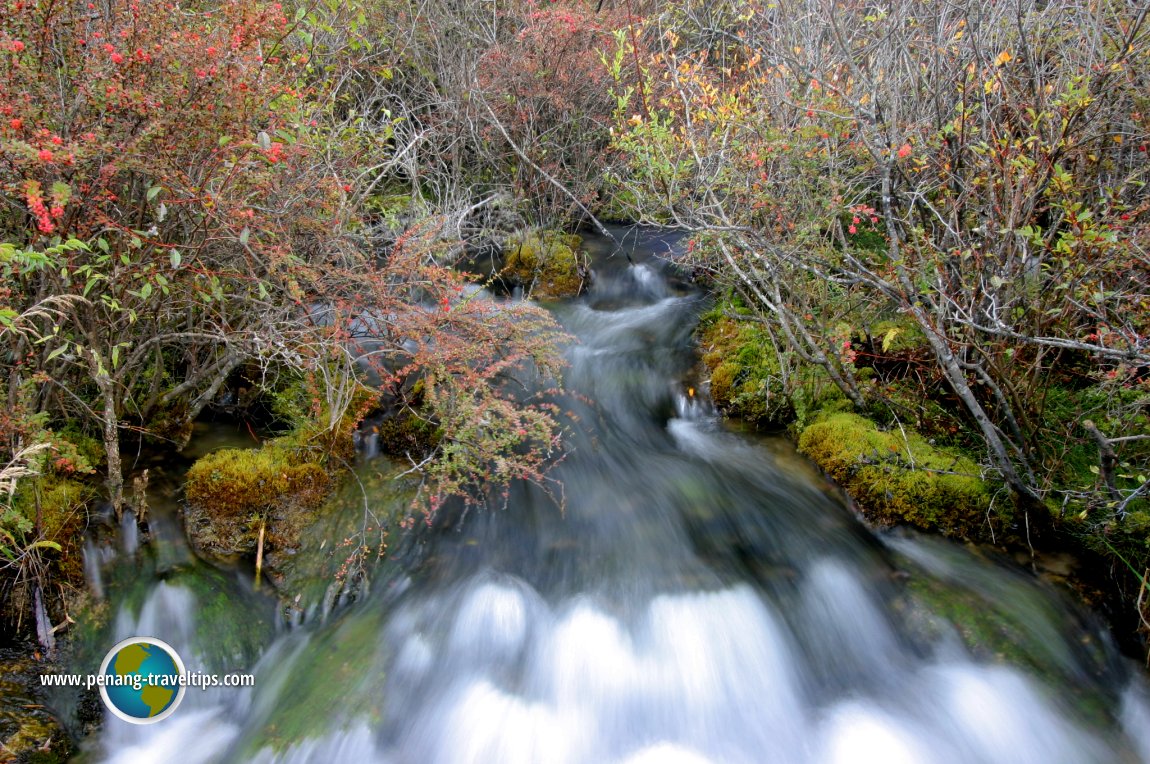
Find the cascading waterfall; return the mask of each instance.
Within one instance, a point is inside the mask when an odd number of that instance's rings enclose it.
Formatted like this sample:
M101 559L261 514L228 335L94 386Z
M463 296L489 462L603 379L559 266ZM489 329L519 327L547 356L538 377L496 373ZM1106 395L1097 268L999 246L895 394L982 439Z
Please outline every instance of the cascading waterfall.
M1150 711L1143 683L1097 625L1042 583L943 541L911 535L876 537L859 523L798 458L781 447L729 432L716 420L704 394L690 385L692 331L703 300L675 281L639 246L634 265L604 259L590 294L554 309L578 342L569 350L569 454L555 470L564 500L535 486L514 486L506 508L441 516L435 528L421 529L406 571L381 572L370 596L321 622L282 630L255 664L256 688L195 693L173 717L148 728L110 721L92 747L103 761L402 762L456 764L684 764L760 762L1150 762ZM115 635L148 634L171 642L191 666L204 666L196 625L203 603L178 580L155 582L142 607L121 611Z

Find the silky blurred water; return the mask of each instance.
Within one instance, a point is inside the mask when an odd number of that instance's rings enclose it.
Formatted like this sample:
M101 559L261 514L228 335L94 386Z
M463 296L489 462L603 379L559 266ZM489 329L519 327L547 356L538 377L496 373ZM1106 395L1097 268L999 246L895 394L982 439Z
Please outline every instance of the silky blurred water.
M1150 762L1150 712L1143 682L1096 622L1033 577L944 541L907 535L878 538L859 523L819 478L786 448L727 431L694 381L692 332L705 300L675 279L652 252L667 242L656 238L629 244L633 265L602 242L591 293L554 309L577 342L568 350L567 455L553 473L563 490L515 486L506 505L465 513L450 508L409 540L400 565L381 569L371 595L330 617L279 630L255 665L257 687L196 694L165 722L142 728L111 721L91 749L96 759L120 762L410 762L414 764L683 764L761 762L988 762ZM150 634L175 645L191 668L201 665L200 595L177 581L156 581L140 606L120 608L115 635Z

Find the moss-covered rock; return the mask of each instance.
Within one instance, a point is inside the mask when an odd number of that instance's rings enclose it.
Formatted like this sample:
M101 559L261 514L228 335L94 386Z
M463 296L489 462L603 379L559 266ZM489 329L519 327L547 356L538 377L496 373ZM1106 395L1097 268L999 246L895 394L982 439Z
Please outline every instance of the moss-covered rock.
M271 441L259 449L225 449L211 453L199 460L189 469L186 489L189 502L206 507L221 515L244 517L290 501L305 506L317 506L326 493L330 480L323 465L308 459L308 453L276 441Z
M819 417L800 434L798 447L851 495L873 519L886 523L904 523L964 538L980 538L1001 533L1010 522L1008 507L999 505L992 512L988 485L979 477L979 467L969 457L933 446L917 433L900 429L882 432L874 422L854 413L839 412Z
M761 327L749 322L739 322L721 313L713 313L705 319L701 328L700 341L703 351L702 362L710 374L710 395L717 406L730 416L738 417L758 426L783 426L794 417L793 405L783 385L779 363L769 338Z
M758 427L777 429L804 422L816 411L849 407L849 403L821 368L805 364L794 364L785 376L783 372L782 362L791 363L785 350L782 361L766 328L758 322L737 319L738 304L727 300L701 320L699 338L703 352L702 362L710 377L710 394L717 406L726 414L746 421Z
M199 459L188 471L185 490L188 502L186 525L190 539L197 550L210 556L224 557L253 552L256 548L260 523L267 523L266 544L273 547L292 546L311 511L320 505L331 487L332 478L320 452L300 448L283 441L270 441L258 449L222 449Z
M580 252L581 238L577 235L568 235L553 231L539 231L514 235L504 246L504 263L501 273L505 279L522 287L537 298L546 300L563 298L578 295L585 285L588 272L584 258Z

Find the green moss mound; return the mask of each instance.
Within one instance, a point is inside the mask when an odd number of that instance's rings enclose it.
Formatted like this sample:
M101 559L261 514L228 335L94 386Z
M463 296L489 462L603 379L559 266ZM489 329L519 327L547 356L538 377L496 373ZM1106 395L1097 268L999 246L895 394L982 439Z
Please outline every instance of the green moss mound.
M331 487L332 478L321 456L313 451L296 447L283 441L270 441L259 449L222 449L202 457L188 471L186 483L188 506L186 526L193 545L201 552L220 557L252 552L256 548L260 523L267 522L266 545L275 548L293 546L311 512L321 504Z
M540 231L515 235L509 240L504 249L504 265L502 271L504 278L522 287L537 298L546 300L559 299L578 295L583 290L588 272L584 260L579 251L582 241L578 235L570 235L552 231Z
M221 515L242 517L291 501L306 506L317 506L327 491L330 480L323 466L306 458L306 454L273 441L258 450L222 449L200 459L189 469L186 489L189 502L204 506Z
M979 468L970 458L931 445L917 433L898 429L883 432L872 421L853 413L839 412L820 417L803 430L799 438L799 451L812 459L862 506L873 519L890 524L903 523L963 538L979 538L1003 532L1011 519L1005 507L991 508L991 495L987 484L978 476Z
M811 365L795 364L784 350L782 359L791 365L789 374L784 374L779 356L767 330L757 322L740 320L733 312L741 309L737 301L726 300L702 318L699 335L703 365L709 374L711 398L725 414L745 421L757 427L778 429L804 423L818 411L837 410L851 405L822 369Z
M761 328L748 322L738 322L720 313L705 317L700 336L700 343L705 352L701 360L710 374L710 393L713 401L727 414L747 421L757 426L783 426L794 418L795 413L789 397L784 389L778 361L766 332Z

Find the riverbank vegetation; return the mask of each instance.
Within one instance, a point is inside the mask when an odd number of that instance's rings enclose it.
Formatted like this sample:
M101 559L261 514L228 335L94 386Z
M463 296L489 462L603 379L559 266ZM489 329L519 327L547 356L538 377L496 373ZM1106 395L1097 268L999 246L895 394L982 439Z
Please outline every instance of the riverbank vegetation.
M284 5L256 0L179 3L5 1L0 16L0 261L0 350L6 403L0 421L5 477L0 531L6 616L18 627L34 622L45 645L67 616L67 600L81 589L75 533L93 523L97 489L116 518L136 501L125 488L138 470L126 454L183 445L192 420L216 404L278 396L290 385L307 393L294 408L292 453L323 451L320 461L349 454L349 426L373 408L417 416L434 428L430 451L405 454L425 477L419 503L430 510L452 493L476 496L489 480L540 479L558 435L551 409L508 388L508 375L526 371L555 376L558 331L549 314L527 302L499 304L475 297L470 278L453 269L476 213L493 204L511 221L502 234L538 221L500 196L479 204L466 187L452 187L450 149L432 140L441 105L418 53L394 47L387 4ZM85 500L62 502L59 486L82 479Z
M0 416L0 458L17 481L0 514L4 585L24 623L39 619L43 631L65 619L61 605L36 605L37 592L76 589L62 528L83 527L93 502L46 501L71 482L101 492L116 515L128 504L134 447L180 447L194 418L224 401L268 399L290 388L306 391L289 419L306 437L204 465L200 488L244 459L275 464L346 447L349 425L374 410L381 435L425 478L417 500L431 512L450 494L480 495L491 480L540 479L559 449L555 412L542 401L515 395L507 381L527 368L555 376L559 330L534 303L477 299L473 278L451 267L464 256L503 252L490 276L549 298L577 292L587 279L573 233L607 218L672 227L691 234L682 263L719 296L699 335L712 395L724 409L766 428L791 428L803 449L875 516L981 540L1078 544L1127 602L1128 617L1150 622L1145 583L1150 561L1150 161L1150 34L1145 9L1124 3L799 0L692 2L430 0L417 6L383 0L281 4L252 0L159 3L4 0L0 31L0 353L7 404Z
M677 4L647 18L641 34L619 33L612 66L620 203L630 218L692 230L690 263L727 296L709 325L712 389L742 412L776 423L794 413L802 447L879 516L890 520L895 495L915 497L920 477L896 491L891 483L904 468L981 484L979 506L993 504L980 523L957 497L952 506L973 523L950 518L939 526L970 539L1002 539L1001 521L1016 531L1074 538L1097 552L1145 626L1150 508L1150 202L1148 179L1150 40L1145 8L1116 3L865 3L786 0L768 3ZM914 456L919 438L963 453L947 464ZM922 502L911 501L897 518L921 525ZM869 417L879 430L839 412L844 406ZM819 398L829 403L829 415L810 410Z

